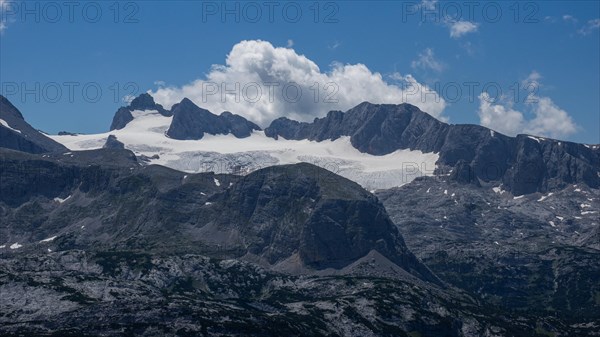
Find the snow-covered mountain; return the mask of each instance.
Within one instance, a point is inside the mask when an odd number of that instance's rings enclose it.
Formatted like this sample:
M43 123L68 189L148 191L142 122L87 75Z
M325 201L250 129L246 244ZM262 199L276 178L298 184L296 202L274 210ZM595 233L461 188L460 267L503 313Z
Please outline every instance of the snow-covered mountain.
M311 123L299 122L283 118L276 119L265 130L243 117L227 111L217 115L199 107L188 99L184 99L169 110L165 109L148 94L142 94L125 107L120 108L115 115L109 132L87 135L64 133L50 137L35 130L24 121L20 113L4 98L3 121L0 125L1 146L33 153L77 151L108 147L129 149L144 162L163 165L174 169L191 173L206 172L245 174L267 166L305 162L312 163L357 182L369 190L385 189L404 185L419 176L447 176L454 181L481 186L501 188L515 195L554 191L580 182L594 189L600 187L600 146L596 144L580 144L528 135L509 137L479 125L453 125L444 123L408 103L398 105L362 103L346 112L330 111L324 118L317 118Z
M499 187L518 195L561 189L573 183L583 183L593 188L600 187L600 146L574 143L527 135L509 137L479 125L453 125L444 123L409 104L394 105L362 103L346 112L332 111L308 124L282 118L276 119L264 130L241 116L227 112L217 115L199 107L187 98L167 111L148 94L142 94L127 107L120 108L114 117L110 132L92 135L58 135L50 138L74 151L102 148L112 134L108 147L120 143L145 161L188 172L247 173L266 166L307 162L320 166L357 182L369 190L382 189L404 185L419 176L434 175L450 175L451 179L480 186Z
M363 103L347 111L333 111L309 124L280 118L264 129L234 113L213 114L186 100L167 111L146 94L116 112L110 132L92 135L65 133L50 137L32 128L6 99L0 100L0 270L1 313L0 334L34 334L43 331L60 335L82 331L117 336L130 324L155 328L158 321L172 330L201 334L207 323L226 317L232 324L213 327L222 334L239 334L239 329L275 326L279 335L352 335L338 328L350 324L361 335L405 335L426 331L433 336L593 336L598 327L599 262L598 237L600 147L525 135L508 137L477 125L446 125L411 105L380 105ZM168 309L156 311L167 302Z
M213 135L208 133L198 140L180 140L169 137L168 132L175 117L162 115L158 110L131 110L132 120L120 129L101 134L52 136L50 137L73 151L96 149L104 147L111 134L128 149L153 164L158 164L189 173L208 172L245 174L268 166L306 162L328 169L358 183L367 189L372 190L400 186L409 182L418 176L433 175L438 155L434 153L426 153L416 150L398 150L386 155L380 156L363 153L353 147L347 135L334 140L317 141L311 140L287 140L282 137L276 139L266 136L263 130L253 130L248 137L240 138L231 133Z

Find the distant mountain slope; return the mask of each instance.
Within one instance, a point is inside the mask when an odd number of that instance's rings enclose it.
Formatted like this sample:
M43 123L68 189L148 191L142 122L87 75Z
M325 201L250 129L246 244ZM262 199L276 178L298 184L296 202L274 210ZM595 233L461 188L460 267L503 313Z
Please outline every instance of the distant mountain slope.
M257 125L240 116L228 112L224 112L220 115L214 115L209 111L201 108L186 98L172 107L173 119L169 128L166 133L171 138L182 140L195 140L202 139L205 133L211 135L224 134L222 135L232 134L238 138L242 138L249 137L254 130L262 130Z
M67 148L51 139L29 125L24 119L19 110L8 101L5 97L0 95L0 147L31 153L64 152L68 151Z
M257 125L238 115L233 114L230 112L224 112L220 115L216 115L207 110L200 108L187 98L183 99L180 103L176 104L169 110L164 109L161 105L156 103L151 95L144 93L133 100L129 106L119 108L114 117L111 125L110 130L120 130L126 127L130 122L134 120L134 111L155 111L165 117L173 117L168 128L164 134L171 138L182 140L198 140L203 138L204 134L216 135L220 134L224 135L231 134L238 138L242 138L249 137L254 130L262 130Z
M424 153L420 151L400 150L386 156L379 156L362 153L352 146L347 136L333 141L320 142L305 140L276 140L266 136L241 117L225 112L218 116L196 106L187 99L180 104L173 108L174 116L165 116L155 110L135 110L130 112L132 119L121 129L99 134L56 135L51 137L74 151L96 149L106 146L118 146L119 142L132 151L144 162L166 166L174 169L191 173L212 171L220 173L245 174L268 166L306 162L317 165L354 181L369 190L398 186L411 181L416 176L433 174L438 155L431 153ZM174 139L174 136L198 138L185 140ZM230 124L223 122L230 119L235 121ZM190 123L182 122L189 117Z
M172 113L162 107L162 105L155 103L154 99L150 94L144 93L135 98L131 102L128 106L119 108L115 114L111 125L109 130L116 130L124 128L129 122L133 120L133 116L130 112L137 110L151 110L156 111L162 115L168 117L172 115Z
M417 277L433 282L437 280L406 248L402 238L377 199L353 182L313 165L307 164L268 167L243 177L225 175L203 174L191 176L159 166L141 166L128 150L102 149L54 156L33 157L15 152L0 152L0 179L2 183L0 206L5 204L0 234L4 248L18 242L25 250L38 248L37 242L45 237L57 236L55 249L82 248L87 250L110 249L132 249L181 251L231 258L246 257L280 270L307 270L342 269L374 251ZM112 166L97 166L106 157L113 157Z
M571 319L526 311L515 313L475 298L443 283L410 252L379 200L354 183L314 165L302 164L270 167L245 175L187 174L156 165L143 166L130 151L107 148L89 151L36 155L0 148L0 293L0 335L92 335L121 336L124 331L136 335L282 335L307 335L369 336L373 335L473 337L488 336L544 336L548 333L569 336L586 336L594 329L593 316ZM461 251L454 246L447 246L447 254ZM407 194L406 200L415 200L415 195ZM578 286L593 288L583 281ZM582 276L568 280L587 280ZM455 197L436 191L449 199Z
M242 173L273 165L308 162L321 166L359 183L370 190L389 188L402 185L421 175L449 174L452 180L475 185L499 186L515 195L558 190L577 182L593 188L600 188L600 145L589 145L525 135L509 137L478 125L451 125L441 122L411 104L379 105L365 102L345 112L333 111L311 123L303 123L283 118L274 121L263 131L255 124L237 115L227 112L217 115L202 109L186 98L169 112L155 102L150 94L143 94L133 100L130 106L121 108L115 115L110 133L95 135L52 135L53 139L73 150L95 149L103 147L111 134L126 148L150 162L189 172L216 171L227 173ZM6 147L41 153L40 142L29 142L10 129L0 127ZM40 134L33 137L47 138ZM15 118L26 124L21 118Z
M600 191L583 185L570 186L554 193L539 193L516 197L499 188L480 188L451 181L422 177L405 186L376 193L404 237L409 248L442 279L469 292L486 303L524 312L535 313L540 316L555 316L575 320L584 318L592 321L600 319L600 250L599 231Z
M519 195L562 188L572 183L584 183L593 188L600 188L600 146L579 144L524 135L509 137L484 127L475 125L451 125L443 123L409 104L391 105L364 102L346 112L334 111L329 112L326 117L316 119L311 123L302 123L284 118L276 119L265 131L266 135L273 138L322 140L333 139L349 135L352 145L361 151L376 155L384 155L399 149L407 149L439 153L438 165L447 171L458 168L468 173L462 177L468 182L502 183L505 189Z

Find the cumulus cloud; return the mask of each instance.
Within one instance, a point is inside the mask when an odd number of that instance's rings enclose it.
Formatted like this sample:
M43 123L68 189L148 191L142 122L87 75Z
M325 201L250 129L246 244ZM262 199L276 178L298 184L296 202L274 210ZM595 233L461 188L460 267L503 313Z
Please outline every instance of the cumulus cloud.
M523 114L520 112L512 109L508 104L504 105L500 104L494 104L492 99L487 92L483 92L479 96L480 105L478 113L480 118L480 123L481 125L509 135L515 135L523 130L524 120Z
M524 131L533 134L548 135L551 137L561 137L570 135L576 132L578 128L568 113L559 107L548 97L537 97L537 102L531 103L533 107L533 111L535 118L529 121Z
M578 128L568 113L553 102L551 98L542 96L532 93L528 94L526 105L529 109L529 114L534 116L530 119L526 119L523 112L513 109L509 102L496 102L485 92L479 95L480 104L478 113L480 118L480 124L503 133L510 135L515 135L521 133L537 135L556 138L566 137L576 132ZM535 81L537 84L541 78L540 74L534 71L528 77L527 81Z
M458 38L469 33L475 32L478 30L479 24L468 21L458 20L460 21L450 21L447 23L450 29L450 36L453 38Z
M349 64L333 63L328 71L323 71L312 61L303 55L299 55L291 48L275 47L269 42L258 40L250 40L237 43L228 54L224 65L213 65L206 76L181 87L169 86L159 88L150 94L154 96L156 101L167 108L187 97L198 105L216 113L230 111L239 114L264 126L269 124L273 119L284 116L297 120L308 121L316 117L321 117L329 110L346 110L364 101L375 103L410 103L440 119L445 120L442 114L447 104L435 91L420 83L411 75L392 74L387 82L381 74L370 70L364 64Z
M423 52L419 53L418 58L411 63L411 66L414 70L419 68L427 70L432 70L440 73L443 69L443 65L438 61L435 58L433 49L427 47Z

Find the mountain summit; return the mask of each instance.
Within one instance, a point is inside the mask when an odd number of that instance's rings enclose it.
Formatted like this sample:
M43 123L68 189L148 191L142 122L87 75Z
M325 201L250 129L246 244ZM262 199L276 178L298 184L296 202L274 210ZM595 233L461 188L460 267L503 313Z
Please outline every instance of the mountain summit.
M568 184L584 183L593 188L600 188L600 146L593 146L524 135L509 137L484 127L476 125L452 125L441 122L411 104L373 104L364 102L346 112L334 111L329 112L326 117L316 119L311 123L303 123L284 118L277 119L264 131L267 136L275 138L282 137L286 139L333 140L343 136L349 136L353 146L362 152L377 155L385 155L400 149L407 149L438 153L439 157L437 165L445 171L461 171L460 180L464 182L496 184L502 184L504 189L518 195L561 188Z
M252 171L261 167L302 162L321 163L336 172L359 183L370 190L394 187L413 180L406 175L437 175L466 184L499 188L517 195L558 190L572 184L582 183L592 188L600 187L600 146L575 143L528 135L507 136L478 125L451 125L440 121L410 104L375 104L364 102L345 112L332 110L324 117L309 123L282 118L276 119L263 131L254 123L241 116L226 112L216 115L185 98L168 112L148 94L142 94L115 114L111 130L123 145L137 154L153 158L151 162L182 170L197 172L206 164L222 166L223 172L233 172L243 166L245 171ZM74 151L103 147L110 134L97 135L51 136ZM7 117L10 126L25 122L14 112L12 117ZM17 136L13 130L2 128L7 135L3 141ZM15 111L14 107L4 98L5 111ZM25 145L10 145L4 147L26 149ZM163 155L174 154L166 159L158 159ZM178 140L197 140L182 144ZM29 151L43 151L33 146ZM40 134L34 137L47 138Z
M162 105L155 103L154 99L149 93L144 93L132 100L129 106L119 108L115 114L111 125L110 130L122 129L130 122L133 120L132 112L137 110L142 111L149 110L153 110L158 112L162 115L167 117L172 115L171 112L163 108Z
M213 135L220 134L226 135L231 133L238 138L242 138L249 137L254 130L262 130L257 125L238 115L235 115L230 112L224 112L220 115L213 115L210 111L200 108L189 99L185 98L179 103L172 106L173 120L166 134L173 139L186 140L195 140L202 139L205 133Z
M12 104L4 96L0 95L0 147L31 153L64 152L68 151L67 148L51 139L39 131L35 129L25 121L20 111Z

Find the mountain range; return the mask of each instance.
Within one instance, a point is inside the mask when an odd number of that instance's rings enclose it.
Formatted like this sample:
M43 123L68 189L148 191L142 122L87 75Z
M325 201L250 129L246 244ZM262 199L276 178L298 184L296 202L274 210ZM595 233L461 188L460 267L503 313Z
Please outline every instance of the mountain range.
M600 336L600 220L600 145L575 143L529 135L507 136L477 125L448 125L409 104L394 105L363 103L345 112L332 111L308 124L280 117L265 128L229 111L216 115L186 99L166 110L145 93L117 111L109 131L95 136L67 132L48 136L29 125L15 106L0 97L0 335L108 336L127 335L159 336L233 335L442 336Z

